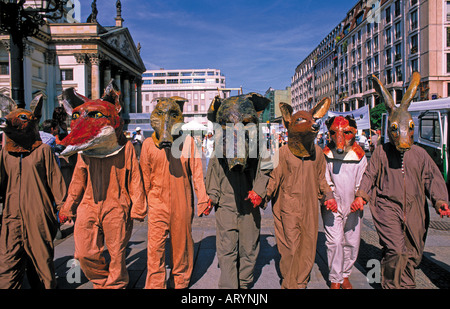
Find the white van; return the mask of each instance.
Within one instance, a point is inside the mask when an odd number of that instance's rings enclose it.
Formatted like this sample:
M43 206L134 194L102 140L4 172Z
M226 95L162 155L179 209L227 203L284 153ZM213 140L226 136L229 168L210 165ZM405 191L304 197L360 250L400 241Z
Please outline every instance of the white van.
M412 102L408 110L411 114L415 123L414 142L425 149L436 163L442 173L447 185L447 189L449 189L448 169L449 163L448 145L449 127L450 98L445 98L433 100L416 102ZM383 114L382 123L382 139L383 143L390 141L387 133L388 127L387 118L387 114Z

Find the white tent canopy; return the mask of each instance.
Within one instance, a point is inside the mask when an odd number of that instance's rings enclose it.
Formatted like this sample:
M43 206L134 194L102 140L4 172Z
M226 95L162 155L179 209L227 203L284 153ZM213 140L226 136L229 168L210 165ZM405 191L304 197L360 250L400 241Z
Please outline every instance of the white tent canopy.
M195 119L191 121L187 123L186 123L182 126L182 130L189 131L187 130L194 131L207 131L208 127L198 122Z

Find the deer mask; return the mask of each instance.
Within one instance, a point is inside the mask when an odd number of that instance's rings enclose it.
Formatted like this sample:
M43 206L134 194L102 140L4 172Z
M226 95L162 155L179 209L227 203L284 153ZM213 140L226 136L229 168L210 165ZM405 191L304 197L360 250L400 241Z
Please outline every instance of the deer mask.
M412 76L411 81L406 93L403 97L399 107L396 107L393 99L390 93L376 76L372 75L373 83L374 87L377 92L383 99L389 115L388 118L388 134L390 142L394 144L398 151L404 152L410 149L414 142L414 124L411 115L408 111L411 102L415 95L421 79L420 74L415 71Z
M7 114L5 118L0 118L0 127L6 135L6 143L5 147L8 152L21 153L29 153L42 144L39 133L39 129L38 127L41 116L43 101L43 95L40 94L34 98L30 105L31 111L17 107L16 103L8 97L0 94L0 108L4 114Z
M229 169L238 169L242 170L246 167L250 152L249 145L250 139L252 139L251 145L257 145L257 126L259 123L258 116L266 107L270 102L270 100L256 93L249 93L249 94L230 97L225 99L216 96L210 105L207 116L208 120L221 126L221 130L216 130L215 135L215 145L216 151L222 147L223 153L223 157L227 159ZM222 154L215 153L219 158ZM226 132L233 132L232 136ZM243 143L241 137L245 138Z
M188 100L180 97L175 96L168 98L157 98L157 103L150 117L151 125L154 130L152 138L155 144L159 148L167 148L171 147L174 141L179 135L180 130L184 120L183 113L182 115L184 103ZM176 132L178 134L172 134Z
M120 97L120 93L115 87L112 80L106 89L102 99L91 100L75 92L73 88L69 88L63 92L63 102L67 113L72 116L71 127L71 131L69 135L62 140L61 144L67 147L60 155L69 156L82 150L85 155L96 157L105 157L116 154L126 143L126 139L123 133L123 121L119 115L121 110Z
M288 132L288 146L293 155L299 157L308 157L315 154L315 150L314 141L318 133L320 126L316 121L318 119L324 117L330 107L331 101L329 98L324 98L312 109L309 111L299 111L293 115L293 108L288 104L284 103L280 103L280 108L282 115L283 122Z

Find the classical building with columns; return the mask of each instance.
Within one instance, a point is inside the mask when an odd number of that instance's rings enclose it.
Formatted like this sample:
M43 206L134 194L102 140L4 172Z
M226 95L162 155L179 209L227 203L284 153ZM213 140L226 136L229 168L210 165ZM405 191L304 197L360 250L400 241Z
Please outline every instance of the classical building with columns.
M113 77L123 96L124 107L123 114L126 119L129 113L142 112L141 96L142 74L145 70L139 49L134 42L129 30L123 26L120 1L116 2L117 15L111 21L114 26L102 26L96 19L97 12L93 2L93 11L86 22L82 23L72 17L54 22L49 21L42 27L37 35L28 38L24 41L25 51L24 61L25 89L25 100L28 108L33 97L40 92L45 94L45 103L42 120L51 118L54 108L60 105L61 94L63 89L74 86L80 94L93 99L100 98L106 85ZM9 51L8 47L9 35L0 35L0 93L10 95Z

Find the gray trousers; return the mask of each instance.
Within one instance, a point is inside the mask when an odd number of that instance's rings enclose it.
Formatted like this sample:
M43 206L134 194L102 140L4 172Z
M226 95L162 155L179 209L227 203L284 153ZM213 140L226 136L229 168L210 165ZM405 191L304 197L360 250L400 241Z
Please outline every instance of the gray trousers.
M243 213L235 208L218 206L215 213L216 221L216 247L219 265L221 272L218 287L222 289L246 289L253 283L255 266L260 247L260 228L261 216L259 207L248 209Z
M350 275L354 264L357 258L359 250L361 222L362 212L358 211L353 213L344 214L339 211L334 213L326 209L323 205L321 208L325 234L326 238L327 255L329 270L329 280L333 283L342 283L344 278L348 278Z

